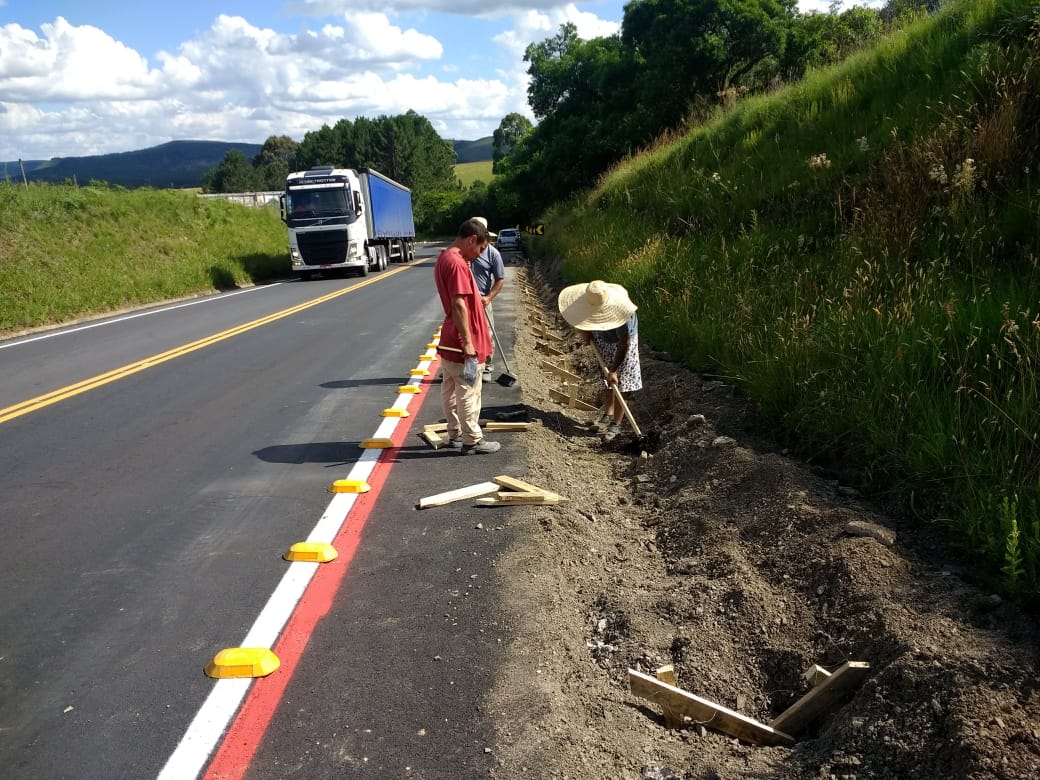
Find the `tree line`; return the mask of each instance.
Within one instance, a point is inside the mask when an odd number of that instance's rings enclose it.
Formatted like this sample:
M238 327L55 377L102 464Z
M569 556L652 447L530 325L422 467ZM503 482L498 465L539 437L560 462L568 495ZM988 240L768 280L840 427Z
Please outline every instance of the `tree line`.
M618 34L583 41L572 23L563 24L556 35L527 47L524 58L529 67L528 104L538 124L515 112L503 118L493 137L493 183L477 182L464 190L453 173L456 157L452 143L441 139L427 119L413 111L398 116L346 119L307 133L299 144L287 136L270 136L254 159L233 151L203 179L205 192L282 190L287 173L317 165L374 168L412 189L417 230L424 234L449 234L466 217L483 213L496 225L530 223L549 206L587 187L615 163L650 146L660 135L682 130L749 93L760 92L803 77L809 69L834 63L875 40L902 18L935 11L944 0L891 0L880 10L856 6L842 12L835 2L828 13L799 13L796 0L632 0L626 6Z

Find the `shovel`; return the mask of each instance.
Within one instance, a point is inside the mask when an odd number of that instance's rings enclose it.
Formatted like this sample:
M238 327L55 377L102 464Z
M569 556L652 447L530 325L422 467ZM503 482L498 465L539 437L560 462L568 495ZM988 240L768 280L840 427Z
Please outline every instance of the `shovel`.
M485 308L485 313L488 323L488 325L494 339L496 347L505 367L506 371L496 378L495 382L504 387L513 387L517 382L516 377L512 375L507 362L501 344Z
M626 417L631 425L636 436L641 439L643 435L617 385L611 385L615 395L615 399L620 405ZM608 373L608 370L598 348L592 343L592 349L601 368L604 373Z

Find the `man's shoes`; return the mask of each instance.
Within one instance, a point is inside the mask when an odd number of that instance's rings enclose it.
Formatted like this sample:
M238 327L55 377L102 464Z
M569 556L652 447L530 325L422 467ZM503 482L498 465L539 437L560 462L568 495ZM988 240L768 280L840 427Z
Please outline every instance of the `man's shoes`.
M463 445L463 441L461 436L455 436L457 437L450 438L445 446L452 449L462 449Z
M606 443L613 441L620 433L619 425L615 422L611 421L610 423L604 431L602 435L602 440Z
M482 439L475 444L470 445L462 444L460 455L487 454L498 452L501 446L499 442L490 441Z
M489 383L493 381L493 376L488 371L484 371L482 375L482 383Z
M613 423L613 417L604 413L598 420L590 424L590 430L598 434L601 434L605 432L610 424Z
M493 365L490 361L485 364L484 373L487 374L492 374L494 370Z

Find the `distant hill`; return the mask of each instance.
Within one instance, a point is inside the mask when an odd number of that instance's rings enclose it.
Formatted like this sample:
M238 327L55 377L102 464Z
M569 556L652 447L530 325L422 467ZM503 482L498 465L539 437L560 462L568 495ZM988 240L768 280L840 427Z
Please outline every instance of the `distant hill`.
M23 161L26 177L31 181L46 182L61 182L74 179L83 186L93 179L127 187L183 188L201 186L203 175L221 162L229 150L237 149L251 159L261 151L261 144L188 140L169 142L158 146L136 151L79 157L61 157L44 160ZM5 179L20 180L21 174L17 161L0 163L4 170L0 174Z
M92 179L130 188L146 186L157 188L177 188L200 187L205 174L220 163L230 150L239 150L250 160L260 152L262 145L236 142L182 140L170 142L142 150L81 157L59 157L48 160L23 160L26 178L32 181L53 183L74 180L83 186ZM493 140L491 136L473 141L451 141L460 163L490 161L493 155L492 148ZM17 161L0 162L0 180L21 181L21 175Z
M493 161L493 137L489 136L473 141L463 141L453 140L452 143L457 155L457 162L462 163L486 161Z

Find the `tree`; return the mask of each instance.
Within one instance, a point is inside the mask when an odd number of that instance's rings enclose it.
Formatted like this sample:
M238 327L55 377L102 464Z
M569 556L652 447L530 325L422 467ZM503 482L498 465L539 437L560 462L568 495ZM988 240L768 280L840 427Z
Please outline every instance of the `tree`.
M796 0L634 0L625 7L622 26L622 39L644 65L641 74L642 110L649 112L661 129L676 127L685 119L688 107L698 97L713 96L737 85L767 58L781 59L786 45L787 32L796 15Z
M300 145L288 136L271 136L265 141L259 154L254 157L252 163L258 174L259 186L266 191L281 189L289 172L295 169L295 159Z
M512 155L518 144L532 129L533 125L526 117L518 113L514 112L505 116L501 121L499 127L493 132L493 173L499 173L500 163L506 158Z
M204 176L203 183L203 191L209 193L223 193L252 192L258 189L259 180L257 172L250 164L244 153L238 150L230 150L225 156L221 162Z

